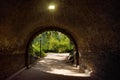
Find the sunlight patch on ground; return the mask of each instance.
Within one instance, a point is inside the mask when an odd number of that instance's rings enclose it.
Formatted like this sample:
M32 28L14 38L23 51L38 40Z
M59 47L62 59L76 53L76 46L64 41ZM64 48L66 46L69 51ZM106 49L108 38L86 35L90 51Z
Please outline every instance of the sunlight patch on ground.
M59 69L52 69L52 71L47 71L48 73L57 74L69 76L75 76L86 77L90 77L90 74L84 73L76 73L69 70L61 69L57 70Z
M79 71L79 67L76 67L68 64L64 61L66 57L67 55L68 57L68 53L57 54L53 54L51 53L49 54L44 58L38 61L36 68L37 69L41 70L41 71L49 73L62 75L69 76L73 76L86 77L90 77L91 72L89 70L85 70L85 73L80 73Z

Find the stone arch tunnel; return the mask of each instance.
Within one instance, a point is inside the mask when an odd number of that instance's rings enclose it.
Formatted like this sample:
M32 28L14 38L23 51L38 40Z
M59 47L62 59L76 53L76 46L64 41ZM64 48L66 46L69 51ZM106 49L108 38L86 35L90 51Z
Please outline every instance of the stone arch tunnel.
M34 30L33 31L29 36L28 39L26 47L26 66L30 67L28 66L30 65L30 61L29 58L30 60L29 53L29 46L30 46L32 42L35 38L36 37L40 34L41 34L46 31L55 31L60 32L65 35L69 38L71 42L74 46L75 51L79 52L77 42L76 39L75 34L72 34L72 32L70 32L66 29L65 29L62 27L57 26L53 26L49 25L50 26L45 26L42 28L40 27ZM76 55L77 56L78 55L79 56L79 54L79 53ZM79 62L79 60L78 60L76 61ZM78 56L78 59L79 59L79 58Z
M25 67L26 67L26 52L27 44L29 41L30 37L36 32L40 30L47 29L47 27L53 27L53 26L58 29L62 29L69 32L73 37L76 42L77 47L78 45L78 50L81 52L83 61L89 65L94 69L92 76L96 78L94 79L101 80L118 80L120 75L119 73L120 71L119 66L120 68L120 53L119 55L120 47L120 19L119 4L120 3L115 0L28 0L0 0L0 80L2 80L6 79L21 69ZM53 11L48 10L47 8L50 3L54 3L56 6L55 10Z

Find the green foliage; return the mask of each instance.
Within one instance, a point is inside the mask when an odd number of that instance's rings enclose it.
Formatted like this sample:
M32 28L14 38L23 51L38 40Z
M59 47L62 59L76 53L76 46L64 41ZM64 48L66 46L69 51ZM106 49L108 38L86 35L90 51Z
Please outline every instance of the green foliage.
M68 37L60 32L56 31L46 31L48 32L44 32L36 37L33 41L30 47L30 51L32 52L30 52L32 56L36 56L34 55L41 57L39 56L43 57L46 56L45 52L58 52L56 53L60 52L58 53L67 52L73 49L74 46L73 45ZM41 55L40 53L41 51Z

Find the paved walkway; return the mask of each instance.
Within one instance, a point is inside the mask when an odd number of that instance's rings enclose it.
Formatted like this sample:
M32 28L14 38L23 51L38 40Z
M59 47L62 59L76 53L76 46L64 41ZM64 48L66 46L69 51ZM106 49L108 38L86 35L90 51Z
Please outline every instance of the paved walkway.
M31 68L24 71L18 75L14 78L11 80L93 80L89 78L90 74L84 73L79 73L79 69L71 65L66 63L65 60L65 59L68 54L64 53L65 54L61 53L63 54L56 54L50 53L47 55L48 56L38 61L37 64L36 64Z

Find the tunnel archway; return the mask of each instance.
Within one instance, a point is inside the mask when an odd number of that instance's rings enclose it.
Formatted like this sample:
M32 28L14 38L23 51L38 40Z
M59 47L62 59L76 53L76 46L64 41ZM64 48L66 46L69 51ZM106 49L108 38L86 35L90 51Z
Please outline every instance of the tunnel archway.
M62 28L61 28L54 26L50 26L46 27L38 28L32 31L34 32L31 33L29 38L28 41L26 49L26 57L25 55L26 59L25 57L26 61L25 65L28 69L30 64L29 63L29 51L28 50L30 49L28 49L31 43L35 37L42 33L46 31L56 31L60 32L64 34L73 42L75 50L78 52L80 52L78 50L78 46L77 41L76 41L74 36L69 30ZM77 53L77 56L79 56L79 53Z

